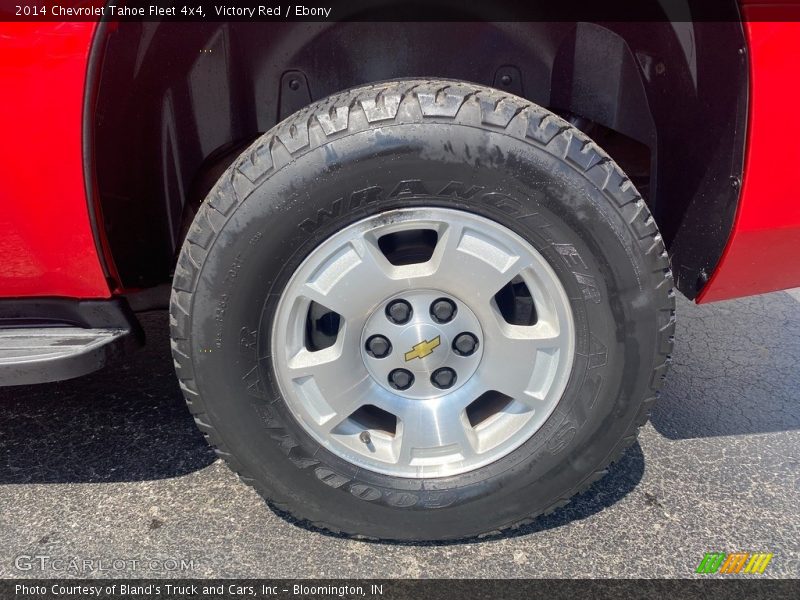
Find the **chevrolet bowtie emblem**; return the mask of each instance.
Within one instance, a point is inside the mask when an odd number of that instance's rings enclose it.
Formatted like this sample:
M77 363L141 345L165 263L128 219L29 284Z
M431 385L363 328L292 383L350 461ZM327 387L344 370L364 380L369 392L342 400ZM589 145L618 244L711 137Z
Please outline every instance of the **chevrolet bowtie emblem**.
M441 344L440 336L437 336L429 341L425 340L413 346L411 351L405 353L404 357L407 362L417 358L421 359L431 354L435 348Z

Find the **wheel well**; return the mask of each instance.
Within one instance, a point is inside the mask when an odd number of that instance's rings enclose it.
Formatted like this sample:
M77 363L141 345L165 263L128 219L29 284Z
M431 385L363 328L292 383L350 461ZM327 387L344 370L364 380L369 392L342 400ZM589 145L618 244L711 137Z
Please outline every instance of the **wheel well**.
M457 79L504 89L557 112L588 133L621 165L647 199L672 256L679 288L693 298L719 258L729 235L739 193L734 183L741 177L747 80L740 23L661 23L600 25L592 23L125 23L101 26L94 44L103 44L95 69L98 87L94 111L86 111L93 143L89 159L96 180L96 203L110 255L123 288L147 287L168 281L186 228L200 202L218 177L246 144L309 102L363 83L397 78L426 77Z

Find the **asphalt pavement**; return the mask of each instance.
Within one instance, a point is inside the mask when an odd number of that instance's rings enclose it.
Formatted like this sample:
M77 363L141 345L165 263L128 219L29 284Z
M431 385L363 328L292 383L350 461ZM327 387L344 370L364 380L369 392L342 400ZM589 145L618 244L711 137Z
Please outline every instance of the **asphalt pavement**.
M800 292L793 291L704 306L679 301L674 364L661 399L638 441L601 481L561 510L505 537L458 544L395 544L354 541L304 528L276 513L226 468L207 447L184 406L169 356L167 314L157 312L141 315L150 343L123 363L78 380L39 386L0 388L0 577L428 577L691 577L705 552L763 551L775 554L762 577L800 577Z

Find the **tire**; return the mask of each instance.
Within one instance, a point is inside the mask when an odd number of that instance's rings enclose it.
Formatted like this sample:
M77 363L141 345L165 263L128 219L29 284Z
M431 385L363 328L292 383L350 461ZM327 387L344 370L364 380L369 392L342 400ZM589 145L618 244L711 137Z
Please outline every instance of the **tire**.
M587 136L547 110L499 91L453 81L409 80L367 85L318 101L276 126L243 152L212 189L189 230L175 272L170 312L173 355L180 384L196 423L221 458L274 507L305 523L333 532L378 539L409 540L461 539L518 527L567 503L572 496L588 488L633 442L656 397L668 366L674 330L674 296L668 254L645 202L618 166ZM562 299L570 316L553 357L549 386L559 392L543 421L522 441L517 440L485 465L458 446L447 459L431 458L431 467L419 466L436 454L418 451L405 467L364 467L378 462L367 450L341 450L354 436L320 439L293 403L297 392L281 378L287 362L280 332L301 326L275 317L304 267L336 238L367 224L388 223L432 213L444 229L462 219L477 236L503 235L510 245L524 244L531 256L543 258L542 277L556 277L544 292ZM326 335L338 340L349 317L323 332L317 314L303 322L314 329L301 343L323 347ZM455 270L469 293L462 315L479 303L498 313L501 300L471 300L493 294ZM381 293L383 283L359 288L350 298ZM347 345L339 356L348 360L365 350L363 345ZM485 358L501 346L486 337ZM492 381L497 371L480 370L474 371ZM511 418L501 408L491 423ZM560 389L558 365L567 365ZM529 411L540 420L544 411L537 408ZM403 424L403 437L416 430Z

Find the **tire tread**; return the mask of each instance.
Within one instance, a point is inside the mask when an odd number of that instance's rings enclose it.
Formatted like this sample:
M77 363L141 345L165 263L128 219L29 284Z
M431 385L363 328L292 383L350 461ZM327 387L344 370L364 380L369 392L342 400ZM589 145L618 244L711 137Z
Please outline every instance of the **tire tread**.
M177 375L190 412L211 446L245 484L250 485L275 508L315 528L360 539L365 537L344 532L327 522L309 520L294 511L287 498L277 497L252 477L228 449L208 418L203 399L194 379L189 316L199 274L217 232L259 183L301 155L331 140L369 129L375 122L383 125L431 122L445 122L504 130L508 136L533 144L566 161L603 191L611 206L627 221L655 280L652 286L662 300L657 313L658 341L654 349L650 385L636 418L631 422L623 438L582 482L552 502L546 509L474 537L492 537L523 526L568 504L571 498L588 490L635 441L639 428L645 424L662 387L669 366L675 330L675 293L669 258L661 236L644 200L617 164L593 140L561 118L524 99L489 88L448 81L416 80L365 85L314 103L274 127L246 149L214 187L201 206L180 253L170 305L172 348ZM332 476L323 474L320 479L327 482Z

